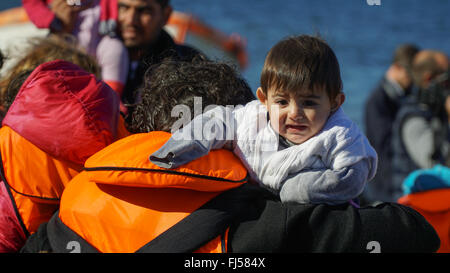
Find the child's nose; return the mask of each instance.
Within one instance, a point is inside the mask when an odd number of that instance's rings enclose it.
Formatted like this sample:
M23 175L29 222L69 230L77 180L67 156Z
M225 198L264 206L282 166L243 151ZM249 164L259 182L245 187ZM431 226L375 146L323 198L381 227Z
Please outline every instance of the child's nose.
M289 114L290 118L294 120L298 120L303 119L304 115L304 111L303 107L300 106L302 105L295 104L290 107Z

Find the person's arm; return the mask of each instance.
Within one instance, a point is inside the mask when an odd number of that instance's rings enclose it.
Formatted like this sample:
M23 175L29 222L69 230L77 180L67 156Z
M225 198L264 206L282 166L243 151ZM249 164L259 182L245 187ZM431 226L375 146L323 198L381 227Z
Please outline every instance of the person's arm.
M425 118L419 117L411 117L405 121L401 129L401 136L407 152L411 159L421 168L430 168L434 165L431 157L434 151L434 135L433 130L430 125Z
M310 253L319 252L351 252L368 253L374 251L378 251L382 253L395 252L434 252L439 248L440 240L432 226L418 213L412 209L395 203L385 203L374 207L356 208L348 204L337 206L321 205L287 204L275 201L265 201L261 200L253 200L253 205L245 209L248 216L232 227L229 237L229 250L237 253L248 252L252 253L263 252L287 252L291 253L298 252Z
M348 205L344 207L316 206L310 210L307 223L301 220L304 209L297 206L289 206L286 233L287 250L295 251L301 250L311 252L367 252L378 251L382 253L391 252L434 252L439 248L440 242L439 238L433 227L418 213L410 208L392 203L386 203L373 207L369 207L358 209Z
M227 148L232 149L235 142L235 134L236 126L234 116L230 108L221 106L218 106L213 109L203 114L197 116L188 124L181 129L175 132L167 142L158 150L150 156L150 161L159 166L165 168L175 168L199 158L208 154L210 150L216 149Z
M338 170L327 169L315 170L308 170L300 172L287 178L282 184L280 192L280 198L282 202L308 203L315 204L328 204L332 205L345 203L357 197L363 190L368 179L369 167L367 161L362 160L352 166L343 168Z
M37 28L50 28L51 24L56 18L54 13L48 6L45 0L22 0L22 4L29 18Z
M50 6L48 6L45 0L22 0L22 4L28 15L30 19L36 27L41 28L49 28L51 31L56 33L61 32L71 33L75 24L77 17L78 12L89 7L87 6L75 6L69 5L66 0L53 0Z
M112 89L118 93L119 97L122 97L123 90L125 85L128 73L129 63L128 51L120 40L116 38L112 38L108 36L103 36L100 41L97 47L96 52L97 59L102 69L101 72L103 81L105 81Z

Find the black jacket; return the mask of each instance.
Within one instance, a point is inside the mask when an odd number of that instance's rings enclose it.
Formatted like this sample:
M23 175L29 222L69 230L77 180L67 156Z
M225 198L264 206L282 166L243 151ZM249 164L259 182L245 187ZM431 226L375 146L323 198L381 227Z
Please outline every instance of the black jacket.
M226 192L218 196L143 247L137 252L175 253L192 251L223 232L229 226L228 251L236 253L254 252L357 252L368 253L373 243L377 244L381 252L435 252L439 247L440 241L433 227L417 212L407 207L392 203L388 203L377 206L358 209L346 204L338 206L289 204L282 203L270 193L256 186L248 184ZM71 241L80 242L82 251L96 252L96 250L61 222L57 212L50 222L42 225L35 234L30 236L21 252L70 252L66 245Z
M393 85L384 77L378 84L367 99L365 105L364 113L365 133L370 143L376 151L378 155L378 166L376 175L372 181L367 184L367 189L364 195L370 202L377 201L385 201L394 202L390 192L392 176L392 169L391 164L393 155L392 146L393 123L400 108L406 97L395 94Z
M145 73L150 66L157 64L169 57L179 60L191 60L195 57L200 55L203 56L199 51L189 46L176 44L169 34L166 31L162 30L158 39L155 43L149 46L142 58L141 58L135 71L129 73L122 97L122 101L126 104L134 104L136 101L137 90L143 82L143 80Z

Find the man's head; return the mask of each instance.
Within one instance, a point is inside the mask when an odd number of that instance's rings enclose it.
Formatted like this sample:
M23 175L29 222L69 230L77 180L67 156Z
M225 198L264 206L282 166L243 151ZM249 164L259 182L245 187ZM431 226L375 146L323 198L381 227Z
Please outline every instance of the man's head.
M132 114L131 124L128 124L128 130L133 133L140 133L154 131L164 131L171 132L172 127L181 117L174 114L174 110L177 106L186 105L190 110L191 115L190 120L195 116L194 97L201 97L202 107L203 111L209 105L244 105L248 102L255 99L253 93L244 79L239 76L236 71L226 64L196 59L192 62L185 62L170 60L163 61L161 64L150 67L145 76L144 81L144 85L141 89L141 101L136 107Z
M338 109L346 98L342 92L342 83L338 61L333 51L321 38L304 35L284 39L276 44L269 52L266 58L261 77L261 86L257 91L257 97L267 108L272 126L281 136L296 144L301 144L319 132L326 122L331 113Z
M450 99L449 76L449 61L447 55L441 52L433 50L423 50L416 55L413 62L413 69L412 67L414 82L419 88L418 98L421 103L428 105L430 110L437 115L444 117L450 116Z
M390 80L394 80L396 82L405 90L409 88L413 84L412 73L412 64L415 56L419 51L418 47L414 45L410 44L404 44L397 47L394 53L392 63L387 72L387 76Z
M126 47L130 49L135 49L144 48L156 41L162 29L167 22L172 12L172 8L170 5L169 0L118 0L118 17L119 33L123 40Z
M418 87L422 89L426 89L435 78L445 72L449 70L449 63L448 56L440 51L430 50L421 50L415 57L413 63L412 70L414 82Z

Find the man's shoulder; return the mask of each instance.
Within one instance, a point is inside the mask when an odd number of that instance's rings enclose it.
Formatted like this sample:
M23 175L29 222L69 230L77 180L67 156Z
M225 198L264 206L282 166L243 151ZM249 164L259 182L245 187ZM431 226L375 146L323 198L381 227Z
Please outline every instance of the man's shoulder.
M380 103L384 104L389 101L389 98L384 87L384 80L381 80L372 90L367 99L366 102L367 105L379 104Z
M176 49L181 58L192 59L198 56L206 57L205 56L205 55L197 49L189 45L183 44L175 44Z

